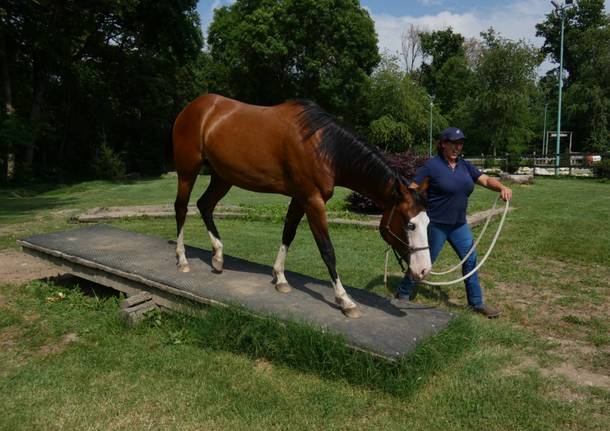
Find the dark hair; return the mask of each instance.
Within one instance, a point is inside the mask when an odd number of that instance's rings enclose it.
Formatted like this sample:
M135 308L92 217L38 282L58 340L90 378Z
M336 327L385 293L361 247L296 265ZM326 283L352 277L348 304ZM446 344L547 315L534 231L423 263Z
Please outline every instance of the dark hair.
M442 143L443 141L439 139L440 140L437 140L436 148L437 152L437 155L441 156L443 152Z

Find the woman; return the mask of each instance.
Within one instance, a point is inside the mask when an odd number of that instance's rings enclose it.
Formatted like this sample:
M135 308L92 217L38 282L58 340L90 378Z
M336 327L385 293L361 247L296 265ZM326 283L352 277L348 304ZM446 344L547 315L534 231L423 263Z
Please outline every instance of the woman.
M491 190L500 192L501 198L505 201L512 199L512 191L499 181L484 174L466 160L459 158L465 139L463 132L459 128L449 127L441 133L438 148L438 156L428 159L425 165L418 169L410 187L415 187L429 176L428 201L427 213L430 219L428 234L430 252L432 263L437 258L445 242L449 241L461 261L473 245L473 237L465 218L469 196L472 192L476 183ZM477 272L465 280L468 303L472 310L490 318L498 317L502 311L484 303L482 292ZM415 283L408 273L401 282L396 297L392 302L397 308L412 308L410 301ZM466 274L476 267L477 254L475 250L462 265L462 275Z

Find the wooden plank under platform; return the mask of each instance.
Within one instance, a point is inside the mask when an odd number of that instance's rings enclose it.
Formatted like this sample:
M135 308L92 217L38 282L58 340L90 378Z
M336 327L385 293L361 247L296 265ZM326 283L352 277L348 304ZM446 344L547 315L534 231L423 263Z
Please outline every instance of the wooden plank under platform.
M287 294L278 293L272 284L271 267L225 255L223 274L213 274L210 264L212 252L187 246L186 253L192 270L188 273L177 272L175 257L175 244L165 239L122 230L103 225L89 227L32 236L18 241L24 252L54 263L67 272L126 293L130 295L142 291L149 291L157 305L178 310L185 299L211 305L240 305L259 316L273 316L280 319L301 322L328 332L342 335L351 347L370 352L391 359L399 358L409 352L422 340L433 335L447 326L454 314L432 308L400 310L390 304L389 299L367 291L346 286L346 290L362 308L363 316L359 319L347 319L334 303L333 290L329 282L287 271L286 276L294 290Z

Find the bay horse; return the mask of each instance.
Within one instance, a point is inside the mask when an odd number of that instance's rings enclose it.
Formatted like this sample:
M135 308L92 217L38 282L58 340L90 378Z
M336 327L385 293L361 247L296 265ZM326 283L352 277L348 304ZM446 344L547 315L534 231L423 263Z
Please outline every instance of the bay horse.
M310 101L292 101L270 107L251 105L213 94L205 94L190 102L178 115L173 128L173 150L178 183L175 211L177 230L176 254L178 271L189 272L184 245L184 226L190 194L203 163L207 161L211 177L209 185L197 203L213 247L212 268L217 274L223 271L223 244L213 219L213 209L233 185L256 192L277 193L291 197L285 220L281 244L273 268L276 290L286 293L292 290L284 274L284 261L302 217L306 216L320 253L330 275L336 302L347 317L356 318L361 316L359 308L346 292L337 273L334 249L329 236L325 204L331 198L335 186L343 186L369 197L384 210L380 225L381 236L408 264L414 279L422 279L431 269L427 237L428 218L425 211L426 180L418 189L408 188L403 178L390 167L378 151L369 147L337 123L335 118Z

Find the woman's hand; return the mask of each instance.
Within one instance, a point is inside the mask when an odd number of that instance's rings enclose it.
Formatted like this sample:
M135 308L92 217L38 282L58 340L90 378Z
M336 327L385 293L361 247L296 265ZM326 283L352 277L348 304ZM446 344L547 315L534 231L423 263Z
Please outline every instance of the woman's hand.
M504 201L508 201L512 200L512 191L510 188L506 187L502 187L500 190L500 195L502 200Z
M500 192L500 196L503 201L507 201L512 200L512 190L509 188L503 185L500 181L485 174L481 174L477 180L477 183L491 190Z

